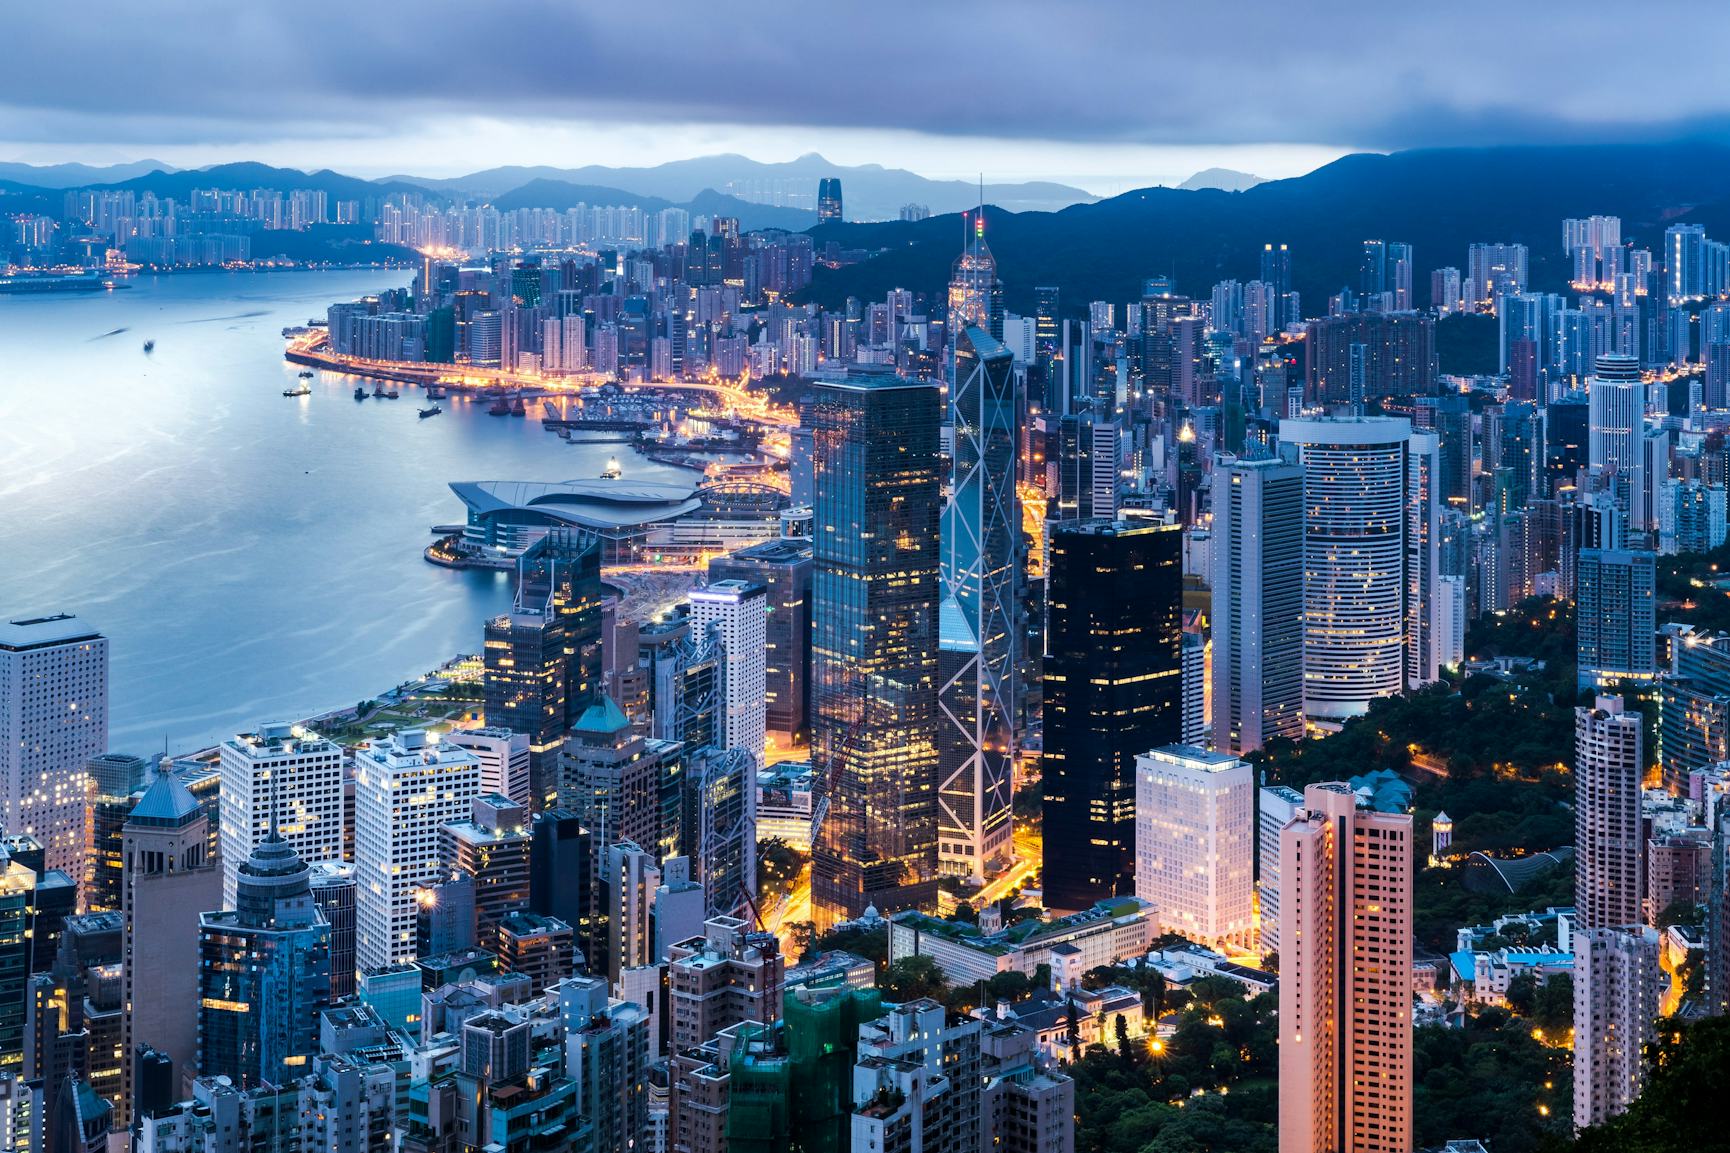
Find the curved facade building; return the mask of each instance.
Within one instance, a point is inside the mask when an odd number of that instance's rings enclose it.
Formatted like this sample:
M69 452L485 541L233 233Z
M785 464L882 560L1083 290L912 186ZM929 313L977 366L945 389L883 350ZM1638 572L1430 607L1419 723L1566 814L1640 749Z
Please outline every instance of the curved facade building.
M1307 717L1336 722L1366 713L1371 702L1430 679L1428 606L1433 567L1433 437L1413 434L1407 419L1363 417L1338 419L1291 419L1280 423L1281 444L1295 445L1304 468L1304 709Z
M692 487L662 482L593 479L558 482L495 481L454 482L449 486L467 508L465 541L474 546L520 551L553 527L568 527L602 535L638 529L695 511L702 505Z
M518 554L554 528L574 529L587 539L600 540L605 563L633 560L645 550L729 551L779 537L782 513L792 503L785 493L751 480L725 480L696 487L668 482L608 479L583 479L560 482L500 481L454 482L449 487L465 504L466 516L460 549L470 553Z

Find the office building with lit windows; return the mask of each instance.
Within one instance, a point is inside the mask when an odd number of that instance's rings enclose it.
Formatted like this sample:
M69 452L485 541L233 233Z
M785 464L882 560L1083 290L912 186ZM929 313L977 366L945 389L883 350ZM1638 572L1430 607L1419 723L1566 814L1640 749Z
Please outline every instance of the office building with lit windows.
M219 834L220 856L224 874L223 908L235 907L239 872L273 828L307 864L343 860L344 789L342 748L285 722L260 725L258 732L233 736L220 745Z
M1650 681L1658 672L1656 649L1656 556L1652 551L1609 548L1584 548L1579 551L1576 567L1576 672L1580 689L1626 680Z
M1272 738L1301 738L1303 731L1304 476L1301 467L1276 460L1237 461L1214 470L1212 551L1212 741L1215 748L1241 755L1260 748Z
M934 901L937 838L939 525L941 513L940 393L938 387L879 372L863 372L818 382L804 413L814 444L813 762L832 767L834 786L813 853L811 902L819 926L857 917L870 905L886 913Z
M1304 711L1310 719L1336 723L1367 712L1372 700L1393 695L1434 679L1433 588L1436 567L1435 436L1413 432L1404 418L1366 417L1329 419L1290 419L1280 422L1281 446L1294 448L1304 468Z
M0 828L9 834L34 836L46 849L45 866L79 879L84 876L86 836L86 765L91 758L108 751L108 640L73 616L60 614L0 622Z
M1183 745L1156 748L1136 758L1135 894L1154 907L1161 929L1204 943L1249 946L1253 927L1253 883L1256 829L1256 799L1252 766L1234 756Z
M286 839L271 830L237 870L235 908L202 914L198 931L198 1005L199 1073L205 1077L225 1076L237 1087L250 1088L266 1082L279 1086L307 1073L319 1052L320 1014L331 1005L331 928L311 890L309 868Z
M356 960L364 971L415 959L416 892L443 879L440 827L468 818L480 786L480 766L473 753L435 740L423 731L405 730L367 742L354 755L355 804Z

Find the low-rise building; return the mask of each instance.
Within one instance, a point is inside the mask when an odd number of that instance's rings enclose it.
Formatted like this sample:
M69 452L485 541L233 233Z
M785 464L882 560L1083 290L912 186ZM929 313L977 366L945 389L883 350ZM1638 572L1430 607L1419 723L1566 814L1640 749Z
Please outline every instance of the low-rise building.
M988 979L1001 972L1018 971L1032 978L1040 964L1050 965L1053 980L1065 987L1077 985L1085 972L1145 954L1155 936L1154 910L1149 903L1133 896L1102 900L1090 909L1050 921L1026 919L989 933L970 922L940 920L918 912L904 912L890 919L889 961L914 956L927 956L936 961L950 984L968 984Z

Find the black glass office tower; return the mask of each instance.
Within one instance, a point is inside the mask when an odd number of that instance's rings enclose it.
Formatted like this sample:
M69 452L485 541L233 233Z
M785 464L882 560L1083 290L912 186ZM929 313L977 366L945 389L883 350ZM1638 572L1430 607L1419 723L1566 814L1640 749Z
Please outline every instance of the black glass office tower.
M883 913L931 902L935 895L939 527L942 510L939 389L884 373L858 373L818 384L805 411L814 443L813 704L813 761L834 784L813 854L812 905L819 927L859 916L871 904Z
M1096 520L1055 524L1049 540L1047 649L1044 664L1043 786L1044 898L1047 907L1068 911L1088 908L1102 898L1134 892L1135 757L1182 738L1182 528L1174 524Z

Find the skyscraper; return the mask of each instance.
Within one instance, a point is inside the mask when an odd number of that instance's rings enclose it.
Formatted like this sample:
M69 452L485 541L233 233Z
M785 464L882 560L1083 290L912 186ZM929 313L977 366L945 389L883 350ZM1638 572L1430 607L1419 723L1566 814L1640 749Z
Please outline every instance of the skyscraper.
M239 873L274 828L305 863L323 863L343 860L344 792L342 748L284 722L261 725L257 733L241 734L224 741L219 749L221 773L219 839L224 878L222 908L235 907Z
M1655 609L1656 558L1653 552L1606 548L1584 548L1579 551L1576 569L1577 680L1582 689L1626 679L1650 679L1656 674Z
M940 578L938 870L984 880L986 869L1012 856L1011 808L1019 695L1021 511L1015 473L1021 406L1011 352L979 327L971 324L956 340L956 382L950 396L950 418L954 428L950 498L942 513Z
M758 768L764 763L766 732L766 635L768 606L765 587L745 581L730 579L715 581L705 588L691 591L689 598L691 627L697 636L713 629L724 650L723 703L720 743L723 748L743 750Z
M474 887L475 939L481 948L496 950L498 926L505 916L530 908L532 833L529 810L498 794L482 794L473 801L469 817L440 827L440 857L449 871L471 878Z
M830 177L819 179L817 210L818 223L839 222L843 220L843 208L842 185L840 178Z
M953 264L948 291L948 324L952 344L967 326L984 328L993 338L1001 340L1003 319L1002 287L997 275L997 265L985 238L985 219L982 209L962 214L967 227L963 250Z
M139 1088L135 1055L141 1045L149 1046L172 1063L174 1073L185 1076L197 1067L198 935L199 914L220 901L221 874L210 854L208 821L204 811L164 758L151 785L134 807L123 830L122 936L123 1061L125 1089L115 1121L120 1128L129 1123Z
M1588 378L1588 462L1591 467L1629 477L1640 467L1639 443L1644 417L1644 387L1636 357L1604 352L1596 358L1593 375Z
M419 730L407 730L369 741L354 754L355 795L356 963L365 970L411 960L415 957L416 892L441 879L440 827L466 818L479 791L480 762L468 751L435 741Z
M1574 1123L1577 1128L1600 1124L1621 1112L1639 1095L1645 1073L1644 1046L1653 1039L1666 976L1660 966L1660 939L1657 931L1637 923L1615 928L1577 928L1573 936L1574 1022Z
M1638 923L1644 888L1644 852L1641 836L1642 737L1640 715L1625 713L1621 696L1600 696L1593 707L1575 709L1576 923L1580 929L1617 928Z
M1155 749L1137 757L1135 894L1154 905L1162 929L1202 943L1249 946L1253 919L1253 880L1256 831L1256 796L1251 766L1235 757L1179 744Z
M1213 742L1216 748L1240 755L1260 748L1272 737L1302 738L1304 721L1303 644L1304 520L1303 468L1276 460L1237 461L1215 469L1212 596L1213 664Z
M815 469L813 620L813 762L833 782L828 809L813 852L812 903L819 925L861 914L869 904L887 913L933 899L936 851L938 590L941 500L938 390L891 375L873 373L820 382L807 412L814 431Z
M1048 907L1069 911L1086 909L1102 898L1133 892L1135 865L1135 758L1147 750L1178 742L1182 733L1181 525L1146 522L1081 521L1056 524L1049 538L1047 651L1044 666L1044 896Z
M708 915L744 915L757 890L756 780L757 764L745 750L704 747L689 753L684 783L691 826L684 841L699 868Z
M1415 260L1413 247L1410 243L1392 242L1387 245L1387 283L1384 290L1393 293L1393 308L1397 311L1408 311L1416 308L1413 284L1415 269Z
M124 858L121 832L134 803L153 775L153 766L145 757L121 753L105 753L91 759L87 769L90 785L88 814L90 853L83 891L84 906L91 911L118 911L121 904L121 883Z
M1404 418L1371 417L1343 419L1287 419L1279 426L1282 445L1295 445L1304 468L1304 709L1308 717L1337 722L1367 712L1371 700L1395 694L1424 680L1429 663L1413 658L1429 631L1428 576L1434 577L1434 438L1428 434L1413 435Z
M35 836L46 848L45 866L82 879L86 841L86 763L108 749L108 641L69 614L16 619L0 625L0 826L7 834Z
M497 794L532 812L537 804L531 793L531 769L528 735L505 728L482 727L474 729L453 729L445 735L445 740L474 754L481 765L481 791L482 795Z
M38 879L36 871L11 855L4 843L0 843L0 1072L13 1075L28 1074L25 1065L26 990L30 979L30 924L33 895ZM4 1147L4 1136L0 1136L0 1147Z
M764 686L765 727L770 736L784 746L802 744L809 736L809 692L812 550L809 537L789 537L764 542L709 561L710 583L731 579L762 584L767 589Z
M552 529L524 551L518 562L516 595L511 611L487 621L485 637L485 695L487 723L525 733L530 737L531 790L534 806L545 805L556 790L558 742L599 693L601 636L599 546L571 529Z
M1264 786L1257 790L1257 887L1260 923L1259 948L1264 955L1279 950L1280 835L1284 827L1303 806L1303 795L1288 786Z
M204 1077L227 1076L237 1087L250 1088L264 1082L280 1085L304 1074L319 1051L320 1013L331 1004L331 928L311 891L309 869L290 843L273 828L237 870L235 909L201 914L198 927L199 981L198 1013L199 1071Z
M1364 240L1362 247L1362 256L1360 266L1360 296L1364 298L1376 297L1388 289L1388 246L1384 240Z
M486 620L483 641L485 715L488 725L525 734L529 739L531 800L538 807L545 804L550 789L556 791L556 766L559 748L566 732L565 636L562 622L546 607L525 610L519 602L516 608Z
M1282 831L1280 840L1279 1147L1282 1153L1407 1153L1412 1147L1412 820L1409 815L1362 808L1348 783L1322 783L1306 787L1303 808Z

